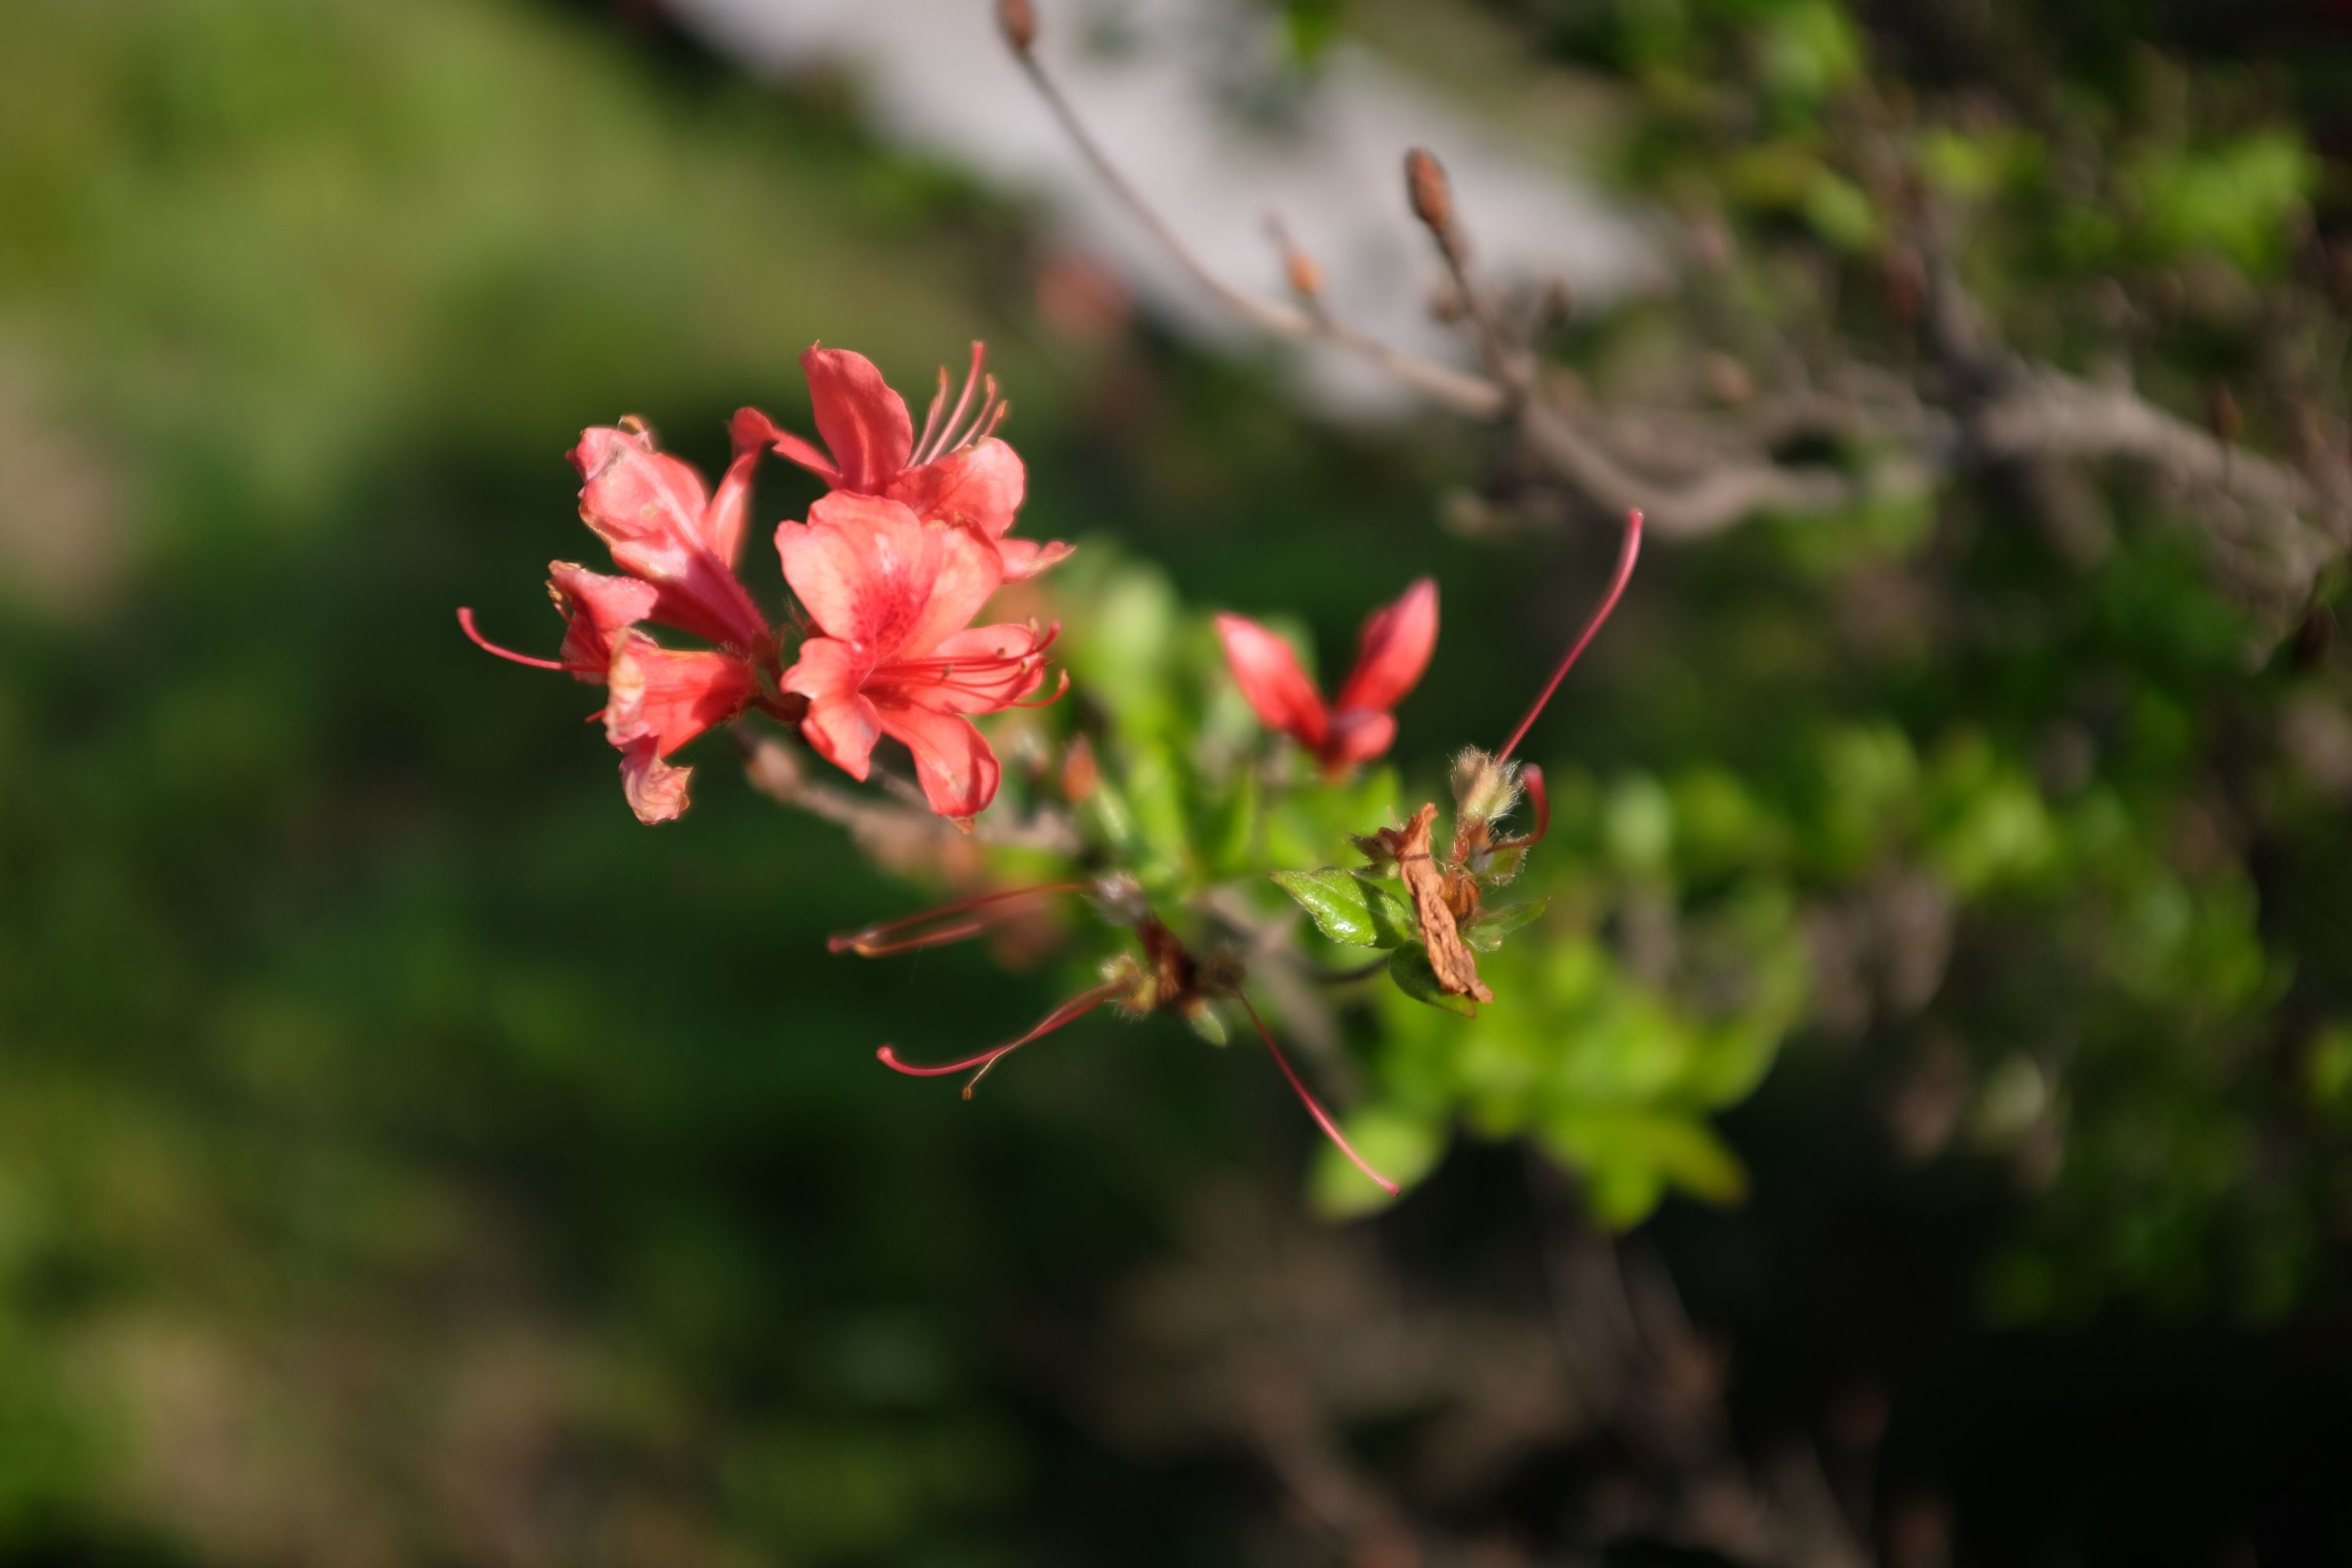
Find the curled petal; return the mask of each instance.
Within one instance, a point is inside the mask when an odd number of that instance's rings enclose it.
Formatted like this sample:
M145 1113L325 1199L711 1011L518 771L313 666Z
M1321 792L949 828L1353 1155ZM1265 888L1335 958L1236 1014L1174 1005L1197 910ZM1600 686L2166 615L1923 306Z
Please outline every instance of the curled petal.
M914 758L918 780L933 812L958 821L978 816L992 801L1000 782L1000 763L978 730L967 719L913 707L877 707L877 711L881 729L908 746Z
M809 441L775 425L768 416L754 407L739 408L730 427L739 439L748 433L757 432L777 454L816 475L830 487L838 486L842 478L825 453Z
M604 716L608 738L625 751L650 738L659 757L666 757L714 726L740 715L754 690L754 679L745 660L719 651L665 649L639 632L625 631L615 642L607 677L610 692Z
M1343 708L1332 717L1320 754L1326 763L1338 769L1371 761L1386 752L1393 741L1397 729L1395 719L1386 711Z
M1227 663L1245 700L1267 726L1294 736L1312 748L1322 746L1328 719L1322 699L1287 644L1258 624L1235 615L1220 615L1216 621Z
M1412 584L1398 600L1370 616L1361 631L1357 662L1337 701L1340 709L1391 710L1417 684L1432 658L1438 633L1438 592L1433 580L1424 576Z
M1005 441L992 437L901 474L888 486L888 497L905 503L926 521L976 527L993 541L1010 530L1025 491L1025 471L1019 458Z
M564 667L582 681L599 682L606 679L616 633L652 616L660 594L655 585L635 578L594 573L576 563L558 561L550 563L549 595L568 623L562 652Z
M688 807L691 768L674 766L662 760L656 742L648 736L626 747L620 766L626 801L640 822L650 825L677 819Z
M1530 830L1524 837L1524 843L1530 847L1540 842L1549 835L1550 813L1544 773L1540 766L1527 764L1522 771L1519 781L1530 806L1532 820Z
M994 542L1005 583L1022 582L1035 576L1070 556L1076 547L1061 542L1040 542L1002 536Z
M913 426L903 399L889 387L873 363L856 352L812 346L802 357L818 433L831 455L840 489L878 496L906 465L913 447Z

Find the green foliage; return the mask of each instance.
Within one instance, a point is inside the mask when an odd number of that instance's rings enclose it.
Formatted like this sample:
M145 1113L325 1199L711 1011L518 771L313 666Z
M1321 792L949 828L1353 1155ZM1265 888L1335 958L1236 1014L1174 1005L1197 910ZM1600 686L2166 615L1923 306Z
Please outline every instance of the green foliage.
M1276 871L1272 879L1308 913L1322 934L1335 942L1360 946L1392 949L1419 936L1412 907L1389 888L1365 875L1333 868L1312 872Z

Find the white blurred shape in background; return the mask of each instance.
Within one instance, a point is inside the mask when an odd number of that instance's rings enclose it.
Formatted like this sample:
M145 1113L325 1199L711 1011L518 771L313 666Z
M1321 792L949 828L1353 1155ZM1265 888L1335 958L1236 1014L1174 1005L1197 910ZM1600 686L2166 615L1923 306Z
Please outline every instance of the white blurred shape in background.
M1215 273L1237 286L1280 297L1284 277L1265 221L1276 213L1324 271L1326 298L1339 315L1392 342L1435 358L1469 363L1460 333L1432 320L1428 307L1440 264L1404 207L1401 163L1408 145L1428 145L1446 164L1486 280L1565 280L1580 302L1605 303L1652 276L1654 258L1635 221L1528 150L1510 148L1364 48L1340 44L1304 72L1282 63L1277 22L1270 9L1226 0L1044 0L1037 49L1111 157ZM1097 178L1023 79L996 31L993 0L667 0L681 23L754 72L784 78L835 67L853 74L875 132L1038 203L1055 241L1105 263L1155 315L1183 334L1227 348L1250 346L1254 334L1190 280ZM1378 373L1332 350L1301 356L1302 384L1325 409L1370 416L1411 406Z

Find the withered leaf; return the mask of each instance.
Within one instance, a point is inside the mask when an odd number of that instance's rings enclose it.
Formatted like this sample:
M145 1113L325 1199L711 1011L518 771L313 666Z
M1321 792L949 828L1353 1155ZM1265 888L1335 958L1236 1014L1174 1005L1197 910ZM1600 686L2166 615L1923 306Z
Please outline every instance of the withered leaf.
M1432 846L1433 825L1438 807L1427 803L1405 826L1396 858L1413 904L1432 970L1444 992L1489 1003L1494 994L1478 977L1475 956L1462 938L1445 894L1445 879L1433 859Z

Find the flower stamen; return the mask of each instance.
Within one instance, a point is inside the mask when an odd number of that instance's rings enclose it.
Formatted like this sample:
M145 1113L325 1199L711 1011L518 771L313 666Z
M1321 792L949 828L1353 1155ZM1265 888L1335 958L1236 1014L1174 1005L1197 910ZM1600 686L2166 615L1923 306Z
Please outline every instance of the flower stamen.
M1638 509L1628 511L1622 545L1612 581L1598 608L1517 728L1495 756L1498 764L1508 760L1570 671L1612 615L1632 576L1639 552L1643 516Z
M1323 1133L1360 1171L1392 1197L1401 1191L1399 1185L1381 1173L1350 1146L1337 1124L1299 1079L1247 995L1235 992L1276 1064L1298 1099Z
M1126 988L1123 980L1101 984L1062 1004L1024 1035L1013 1041L953 1063L922 1066L906 1063L898 1058L892 1046L886 1044L877 1049L877 1059L894 1071L912 1077L940 1077L972 1069L972 1076L963 1088L962 1098L969 1100L977 1083L1004 1056L1071 1023L1120 994Z
M980 910L991 910L1015 900L1090 890L1087 882L1076 881L1033 885L998 890L959 900L852 932L835 935L827 940L829 952L851 952L871 958L940 945L978 933L1008 917L1003 911L910 937L898 934L927 923Z
M489 641L478 629L471 607L461 607L457 612L457 620L465 636L481 648L495 656L526 667L563 672L568 668L563 662L522 654Z

